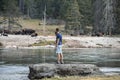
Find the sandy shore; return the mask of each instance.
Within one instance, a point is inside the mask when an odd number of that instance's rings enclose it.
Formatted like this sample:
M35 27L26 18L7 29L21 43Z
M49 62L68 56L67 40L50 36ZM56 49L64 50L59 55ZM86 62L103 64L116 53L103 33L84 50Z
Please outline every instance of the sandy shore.
M32 37L29 35L10 35L6 36L0 36L0 41L3 45L3 47L8 48L15 48L22 47L26 48L30 46L29 45L40 42L42 40L52 40L52 41L56 38L52 38L55 36L49 36L51 37L47 36L42 36ZM38 47L43 47L41 46L40 46Z
M68 40L66 44L65 45L66 48L67 46L69 47L80 48L78 47L83 48L81 47L86 48L103 48L101 47L110 48L120 48L120 37L87 37L83 36L85 37L65 37L66 40Z
M66 42L67 43L63 44L63 47L66 48L99 48L103 47L112 48L120 48L120 37L91 37L81 36L77 37L69 36L63 36L63 38ZM31 47L28 47L30 46L29 45L40 42L42 40L51 41L55 41L55 36L42 36L32 37L28 35L8 35L8 37L4 36L0 36L0 41L3 45L5 48L21 48L25 47L23 48L29 48L27 47L31 48L35 48L46 47L54 47L54 45L39 46L35 47L36 46Z

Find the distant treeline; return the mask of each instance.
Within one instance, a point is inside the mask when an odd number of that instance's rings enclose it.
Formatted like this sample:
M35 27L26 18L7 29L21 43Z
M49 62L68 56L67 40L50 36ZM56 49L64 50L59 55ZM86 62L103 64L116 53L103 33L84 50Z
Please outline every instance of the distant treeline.
M95 7L94 4L98 5L96 4L98 3L94 3L98 0L0 0L0 16L9 17L9 18L13 17L17 17L24 16L28 18L36 19L43 19L44 13L45 11L47 19L57 19L64 20L66 24L65 23L65 28L66 32L70 33L71 34L85 34L93 31L91 30L96 27L91 27L94 26L94 20L95 22L94 15L95 17L94 12L96 12L92 9ZM115 8L116 8L115 14L117 14L114 16L118 16L116 18L116 23L118 23L114 26L119 26L120 16L119 18L120 9L120 5L117 4ZM119 0L115 0L115 1L119 3L120 2ZM119 29L120 31L120 27L116 27ZM101 7L102 8L100 4L99 7ZM103 2L105 1L103 0L102 0ZM99 16L99 13L98 14ZM119 31L118 32L119 34Z
M81 28L79 29L83 29L86 26L91 26L92 24L92 7L91 0L0 0L0 15L3 16L13 17L14 15L14 17L25 16L30 18L34 18L43 19L43 17L45 9L46 7L46 17L52 19L58 19L63 20L65 21L69 23L67 24L66 25L66 29L68 28L69 30L73 30L73 29L75 30ZM76 26L78 27L73 27Z
M113 35L120 34L120 0L92 0L93 2L92 1L93 6L93 10L94 14L93 18L94 22L93 20L93 24L94 28L93 26L93 32L95 33L99 32L103 34L110 35L111 35L115 34Z

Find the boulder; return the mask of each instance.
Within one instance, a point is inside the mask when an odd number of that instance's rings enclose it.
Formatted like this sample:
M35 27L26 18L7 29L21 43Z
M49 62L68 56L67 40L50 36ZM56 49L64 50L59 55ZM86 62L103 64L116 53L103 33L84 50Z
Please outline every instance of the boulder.
M96 65L88 64L49 64L46 63L42 64L37 64L29 66L29 68L30 72L28 76L30 80L31 79L37 79L48 78L56 76L54 75L61 76L81 76L92 75L96 75L101 74L101 72L97 66Z

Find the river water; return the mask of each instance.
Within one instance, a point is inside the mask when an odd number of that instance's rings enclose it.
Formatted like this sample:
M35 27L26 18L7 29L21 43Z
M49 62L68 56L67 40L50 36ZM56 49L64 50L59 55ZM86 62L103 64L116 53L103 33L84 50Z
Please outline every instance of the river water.
M54 49L0 49L0 80L30 80L26 77L28 76L29 70L28 66L32 64L43 63L56 63L56 55ZM94 64L100 67L100 70L106 74L107 75L116 74L120 74L120 49L116 48L83 48L81 49L63 49L63 51L64 59L65 63L81 63Z

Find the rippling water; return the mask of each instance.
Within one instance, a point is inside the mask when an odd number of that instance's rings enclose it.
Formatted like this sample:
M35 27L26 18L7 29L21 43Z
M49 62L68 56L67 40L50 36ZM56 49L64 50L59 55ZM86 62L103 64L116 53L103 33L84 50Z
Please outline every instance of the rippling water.
M28 66L30 65L28 64L45 63L43 62L50 63L55 63L56 61L56 55L54 50L52 49L0 49L0 80L28 80L27 76L29 72ZM120 49L114 48L84 48L82 49L65 49L63 50L64 58L65 63L85 63L94 64L100 67L100 70L106 74L114 74L119 73L120 75Z
M27 69L29 68L25 66L21 66L9 65L0 65L0 80L29 80L27 77L29 69Z

